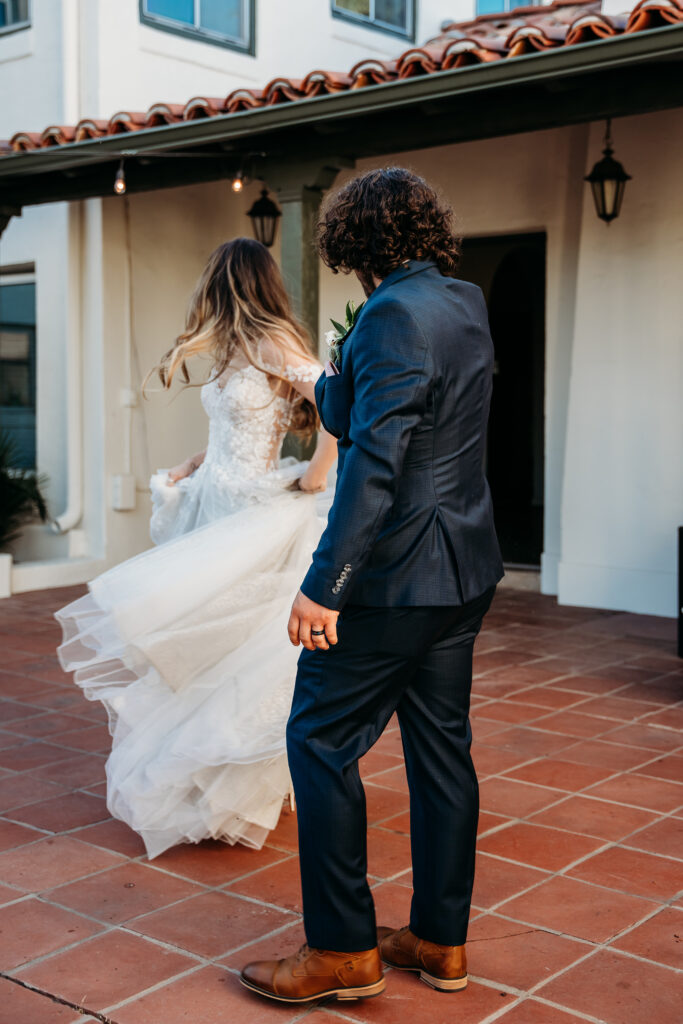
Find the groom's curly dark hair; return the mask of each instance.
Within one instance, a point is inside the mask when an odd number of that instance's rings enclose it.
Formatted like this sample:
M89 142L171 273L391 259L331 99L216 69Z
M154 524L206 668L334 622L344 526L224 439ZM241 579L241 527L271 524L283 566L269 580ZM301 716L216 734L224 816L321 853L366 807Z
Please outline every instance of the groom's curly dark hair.
M322 260L334 273L356 271L369 292L373 288L372 277L384 278L405 259L434 260L443 276L455 276L460 252L460 239L456 237L453 210L423 178L404 168L389 167L369 171L353 179L328 197L322 208L317 237L318 247Z

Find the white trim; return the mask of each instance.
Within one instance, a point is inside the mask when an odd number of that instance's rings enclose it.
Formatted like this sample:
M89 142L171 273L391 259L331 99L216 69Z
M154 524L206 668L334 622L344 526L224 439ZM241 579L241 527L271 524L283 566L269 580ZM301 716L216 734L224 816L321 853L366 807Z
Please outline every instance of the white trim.
M667 617L675 617L677 606L675 572L584 564L560 561L558 568L558 600L560 604L606 609Z
M62 587L86 583L98 575L106 569L106 563L102 560L96 560L85 558L68 558L36 562L29 562L13 565L11 572L11 593L15 594L57 587Z

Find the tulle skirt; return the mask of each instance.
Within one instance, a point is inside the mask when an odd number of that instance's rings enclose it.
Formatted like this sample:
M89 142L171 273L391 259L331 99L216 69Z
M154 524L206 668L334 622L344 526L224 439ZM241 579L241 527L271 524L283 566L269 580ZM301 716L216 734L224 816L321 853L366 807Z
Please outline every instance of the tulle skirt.
M325 502L298 491L279 492L134 557L92 581L88 594L57 613L65 637L58 653L63 668L70 671L88 699L101 701L107 710L113 741L106 767L109 811L140 834L151 859L178 842L196 842L209 837L259 848L276 824L290 785L284 738L300 650L290 645L285 631L290 607L323 529Z

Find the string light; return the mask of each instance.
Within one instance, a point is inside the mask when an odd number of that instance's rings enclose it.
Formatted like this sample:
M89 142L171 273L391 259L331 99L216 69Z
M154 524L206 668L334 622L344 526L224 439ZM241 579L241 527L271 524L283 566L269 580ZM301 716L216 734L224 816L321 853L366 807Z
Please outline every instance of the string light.
M232 181L232 192L238 193L242 191L244 183L243 177L243 173L241 170L236 173L234 178Z
M114 192L118 195L125 195L127 187L124 169L124 163L121 159L114 183Z

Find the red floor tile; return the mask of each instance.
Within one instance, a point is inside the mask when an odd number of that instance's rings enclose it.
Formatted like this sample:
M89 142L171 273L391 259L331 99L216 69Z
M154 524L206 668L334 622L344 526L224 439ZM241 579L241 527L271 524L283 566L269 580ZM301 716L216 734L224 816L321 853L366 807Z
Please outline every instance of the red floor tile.
M638 851L614 846L600 853L571 869L569 875L620 891L627 892L653 899L668 900L683 887L683 868L680 862Z
M618 692L614 695L597 697L582 705L581 710L587 714L598 716L604 716L609 719L617 721L631 721L652 713L657 707L655 703L631 699L624 699Z
M567 830L608 840L620 840L653 821L656 816L654 813L596 799L591 796L573 796L556 805L533 816L533 823ZM633 845L630 839L628 845Z
M9 775L0 778L0 813L6 814L14 808L23 806L32 802L37 802L48 798L55 799L66 792L65 788L45 780L22 774L18 775Z
M481 779L487 776L507 772L533 757L533 753L527 755L494 748L480 743L474 743L472 749L472 755L477 775Z
M208 840L198 844L185 844L170 849L152 861L154 866L195 881L211 886L223 886L237 879L251 874L265 867L286 860L289 855L281 850L265 847L260 850L253 850L240 845L231 846L220 841Z
M590 795L664 813L670 812L683 805L683 785L649 777L638 773L628 772L590 788Z
M381 882L372 889L372 894L375 905L377 924L395 928L399 928L409 923L412 894L412 888L395 882Z
M32 991L13 981L0 978L0 1004L8 1024L57 1024L72 1024L75 1017L75 1011L68 1007L57 1004L47 997Z
M113 819L109 819L100 823L80 829L72 833L73 837L96 846L119 853L131 858L139 857L145 853L145 848L142 839L125 823Z
M593 765L608 769L613 773L630 770L642 765L653 757L654 753L641 748L627 747L617 743L592 739L581 741L563 750L561 756L562 760L578 763Z
M301 911L301 891L298 858L290 857L230 884L228 891L242 894L274 905L282 908L299 912Z
M404 765L402 763L396 767L383 772L381 775L375 776L373 782L385 788L392 789L408 796L408 787Z
M302 918L292 918L290 924L286 925L273 933L242 946L219 960L220 963L239 971L244 967L246 963L258 960L277 960L288 956L297 951L306 940Z
M65 794L57 800L52 799L13 809L11 813L12 818L45 830L55 832L63 832L107 819L109 815L104 799L83 793L75 792Z
M663 710L659 710L654 713L649 713L646 720L648 725L654 725L677 730L681 735L683 732L683 705L669 708ZM681 689L683 695L683 685Z
M292 920L292 916L274 908L261 905L251 900L241 899L229 892L210 891L190 898L174 906L159 910L129 922L128 927L138 933L152 937L200 956L213 958L225 955L228 951L286 925Z
M286 1007L256 996L241 986L235 975L216 965L198 970L116 1010L117 1024L210 1024L221 1022L243 1024L285 1024L301 1016L293 1007ZM318 1024L317 1016L312 1018Z
M683 818L677 817L671 817L662 820L625 839L623 845L676 859L683 860Z
M373 781L365 784L367 815L368 824L372 824L408 810L409 806L409 798L408 794L395 789L385 788L382 782L383 776L377 776Z
M613 772L608 769L603 769L592 765L578 764L553 758L543 758L513 769L506 773L506 777L512 778L564 791L575 792L586 788L609 777Z
M487 739L487 746L491 746L521 755L526 759L554 754L576 741L576 737L559 733L554 733L541 731L541 722L538 729L519 727L509 728L493 735Z
M674 730L665 729L652 725L638 722L621 726L610 734L610 741L634 747L645 748L658 752L672 752L680 749L683 745L681 734Z
M564 709L544 718L537 726L545 730L554 731L578 738L591 738L608 733L620 724L607 719L584 713L582 705L578 710L574 709Z
M567 831L519 822L481 839L479 843L480 850L524 864L550 871L557 871L565 868L574 861L592 852L602 845L602 841Z
M84 727L55 734L51 737L52 741L70 749L85 752L108 753L111 747L111 738L108 728L105 724L84 724Z
M381 1024L396 1024L400 1021L414 1024L478 1024L513 1001L514 997L506 991L504 986L492 988L470 981L465 990L448 996L429 989L411 973L392 970L387 975L386 991L377 998L331 1005L335 1010L341 1006L344 1015L357 1021ZM316 1018L312 1015L312 1024Z
M0 701L0 722L5 726L12 722L15 729L17 724L22 719L35 716L41 714L40 709L34 706L3 698Z
M17 978L78 1004L85 1003L89 1009L98 1011L147 989L194 966L196 961L178 952L166 949L144 939L124 932L113 931L82 943L75 949L56 954L38 964L19 969Z
M625 935L618 938L612 943L613 948L632 953L638 956L682 970L683 966L683 909L666 908Z
M52 902L105 922L121 923L200 893L204 890L198 885L140 863L129 863L53 889L45 893L44 897Z
M368 831L368 873L376 878L389 878L403 871L411 866L410 838L407 836L372 827Z
M491 908L500 902L542 881L548 877L546 872L521 865L513 864L495 857L491 857L482 852L477 853L473 897L473 906L484 909Z
M359 764L360 774L363 779L367 779L378 773L397 766L400 762L400 756L386 753L374 748L360 760Z
M585 1018L580 1018L542 1002L532 999L526 999L497 1019L503 1024L585 1024Z
M547 984L537 993L571 1009L588 1014L608 1024L622 1024L642 1021L646 1016L655 1015L658 1024L680 1024L683 1001L683 974L677 974L669 969L608 951L601 951Z
M77 915L34 898L30 898L0 909L0 962L3 970L8 971L23 964L90 937L102 929L100 925Z
M0 880L28 892L38 892L121 863L120 857L66 836L55 836L0 854Z
M7 750L0 751L0 766L18 772L27 771L31 769L41 769L45 770L44 766L49 766L49 775L56 775L55 763L66 758L69 754L62 747L46 742L37 740L22 743L19 745Z
M76 754L63 749L64 759L54 766L37 768L32 774L39 778L47 778L69 788L84 788L94 783L99 783L105 779L105 756L90 753Z
M479 709L473 717L478 724L481 719L490 720L500 723L522 724L529 723L548 714L548 708L526 703L522 703L520 698L518 702L502 700L495 700L488 703Z
M86 723L81 719L75 716L55 711L48 711L38 716L26 719L15 725L15 731L20 735L29 738L45 738L54 743L54 734L84 727Z
M635 896L619 893L562 876L554 876L532 890L504 903L498 910L499 914L527 923L549 929L592 942L605 942L650 914L656 905L652 902Z
M391 831L401 833L405 835L410 835L410 815L409 811L405 811L381 822L381 828Z
M670 756L660 757L650 761L640 769L640 774L671 781L679 783L683 783L683 756L671 755Z
M267 846L276 848L282 851L298 852L298 821L296 813L291 811L286 805L281 814L277 827L270 833L266 842Z
M37 830L20 825L0 817L0 851L12 849L32 842L41 838L44 834Z
M584 943L555 935L541 929L523 926L489 913L479 917L470 925L467 941L468 970L471 975L522 990L526 990L549 978L553 974L567 967L586 954L587 948Z
M553 790L510 779L498 777L494 777L483 781L480 785L480 805L487 811L509 816L523 818L560 799L562 794Z
M555 709L581 704L586 700L586 694L573 691L560 689L559 687L536 686L513 694L507 699L508 703L523 703L543 707L546 714Z
M23 664L14 666L15 671L0 671L0 695L9 698L15 698L22 701L30 696L44 692L46 688L44 681L33 679L22 673Z

